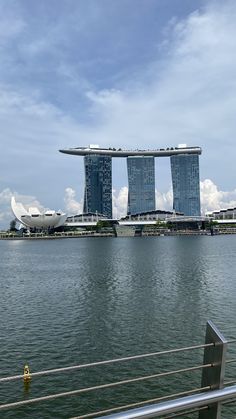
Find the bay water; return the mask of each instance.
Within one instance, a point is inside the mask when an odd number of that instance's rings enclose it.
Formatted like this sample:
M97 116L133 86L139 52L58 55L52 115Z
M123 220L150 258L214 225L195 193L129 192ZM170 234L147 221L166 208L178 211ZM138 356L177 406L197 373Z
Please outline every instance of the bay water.
M24 364L28 364L32 372L76 365L200 344L204 343L206 322L211 319L228 339L236 338L236 236L219 236L100 238L88 238L48 240L19 240L0 241L0 378L23 373ZM155 357L32 378L27 387L22 380L0 383L0 404L7 403L94 386L201 364L203 356L202 349L173 355ZM0 410L0 417L4 419L31 418L35 419L70 418L101 410L176 393L201 386L201 371L127 384L109 389L102 389L11 409ZM223 418L231 419L236 418L236 406L223 407ZM226 367L226 381L236 379L236 367L233 362ZM236 357L236 342L229 345L229 358Z

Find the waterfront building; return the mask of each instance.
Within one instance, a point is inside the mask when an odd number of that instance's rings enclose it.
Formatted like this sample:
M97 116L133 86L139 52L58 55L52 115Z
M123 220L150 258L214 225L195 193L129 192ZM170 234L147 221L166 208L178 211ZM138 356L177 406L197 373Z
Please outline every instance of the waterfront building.
M51 228L55 228L59 227L63 225L66 219L67 215L61 211L49 210L41 211L36 207L29 207L28 209L21 203L16 202L14 196L11 199L11 205L12 211L15 217L24 227L29 228L34 228L42 230L46 230Z
M108 218L112 218L112 176L111 157L106 155L101 155L92 154L84 156L85 180L84 198L83 213L99 213L104 215L108 217Z
M70 216L67 217L66 220L67 225L75 223L89 223L93 222L97 223L99 221L107 221L108 219L107 217L102 214L99 214L98 212L96 213L86 213L78 214Z
M126 222L135 221L168 221L168 219L172 219L177 217L175 216L182 217L183 217L183 213L181 213L163 210L153 210L155 211L143 212L139 213L131 215L131 214L121 218L121 221L128 221Z
M138 214L138 213L154 211L155 209L155 176L154 161L154 157L140 156L133 157L127 157L128 184L128 214Z
M200 193L199 170L199 156L191 154L182 154L178 155L173 155L170 157L171 163L171 169L173 192L173 210L184 213L184 215L189 216L200 216Z
M232 207L232 208L216 210L211 212L209 212L205 215L208 217L218 221L219 220L225 220L227 223L227 220L234 221L236 222L236 207Z
M79 147L60 150L60 152L72 155L85 156L85 182L84 205L84 212L100 213L110 218L112 217L112 189L111 158L127 158L128 180L129 187L128 198L128 214L133 214L155 210L155 184L154 161L154 157L170 157L171 161L171 165L173 189L173 208L175 212L180 212L187 216L200 216L200 210L199 163L199 156L202 151L200 147L189 147L185 144L181 144L177 147L172 147L150 150L127 150L112 148L101 148L97 145L91 145L88 147Z

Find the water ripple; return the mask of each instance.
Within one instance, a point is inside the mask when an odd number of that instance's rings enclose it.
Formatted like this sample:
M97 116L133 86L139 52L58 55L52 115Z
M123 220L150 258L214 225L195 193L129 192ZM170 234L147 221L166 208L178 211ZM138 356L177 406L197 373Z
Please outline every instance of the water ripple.
M0 313L1 317L0 332L0 367L2 376L22 373L23 366L27 362L34 371L172 348L204 342L206 320L211 319L219 325L222 331L229 329L231 335L236 335L235 319L236 315L236 292L235 281L236 263L235 252L236 236L223 237L195 237L93 238L51 241L8 241L0 242L1 260L0 293ZM201 352L193 360L192 354L135 362L77 371L69 374L55 375L33 379L29 389L25 389L22 382L0 384L0 403L65 391L137 376L155 373L181 365L191 365L193 361L201 362ZM89 394L56 400L0 413L3 419L32 418L36 419L67 418L94 410L108 408L115 403L124 404L147 398L156 397L170 391L200 384L200 376L196 374L182 378L177 376L171 380L152 381ZM228 376L232 375L235 370L229 369Z

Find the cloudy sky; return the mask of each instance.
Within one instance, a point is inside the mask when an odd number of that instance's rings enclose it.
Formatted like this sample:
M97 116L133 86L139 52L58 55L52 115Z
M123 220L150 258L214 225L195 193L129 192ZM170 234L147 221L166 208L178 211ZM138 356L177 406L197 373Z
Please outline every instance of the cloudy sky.
M62 209L71 214L81 212L84 177L83 158L60 154L58 149L95 143L105 147L142 148L153 148L175 146L181 143L202 146L203 152L200 161L201 197L203 211L236 205L235 151L236 115L236 0L42 0L38 1L20 0L0 0L0 134L1 142L0 165L0 228L7 228L12 217L9 198L14 194L17 200L53 209ZM125 212L127 203L127 179L125 159L114 159L113 164L113 200L115 216ZM169 159L156 159L156 191L158 208L171 209L172 199Z

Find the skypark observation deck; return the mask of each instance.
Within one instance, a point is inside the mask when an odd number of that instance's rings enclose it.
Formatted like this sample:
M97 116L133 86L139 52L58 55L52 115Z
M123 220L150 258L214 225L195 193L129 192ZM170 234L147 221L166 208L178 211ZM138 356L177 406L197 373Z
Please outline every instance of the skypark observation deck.
M62 153L73 155L83 156L92 155L97 155L115 157L130 157L135 156L133 157L139 156L164 157L168 157L176 155L190 154L195 155L201 155L202 151L200 147L196 146L192 147L172 147L164 149L164 148L152 150L122 150L121 148L117 149L113 148L101 148L97 146L91 146L89 147L80 147L58 150Z

